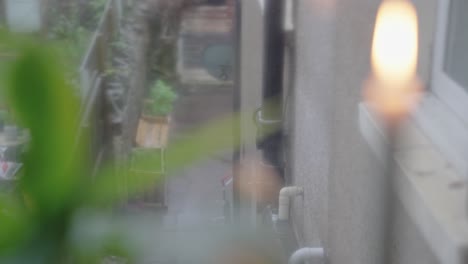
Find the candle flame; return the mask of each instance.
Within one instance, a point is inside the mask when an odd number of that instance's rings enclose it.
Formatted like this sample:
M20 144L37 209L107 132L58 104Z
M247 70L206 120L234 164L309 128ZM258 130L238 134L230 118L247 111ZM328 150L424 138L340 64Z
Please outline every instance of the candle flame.
M382 3L379 9L376 21L375 29L372 48L372 61L373 69L377 79L383 82L390 83L404 83L409 81L415 76L418 52L418 27L416 10L410 2L401 0L387 0Z
M410 110L414 107L419 99L420 93L422 87L416 74L418 50L418 27L416 10L410 2L405 0L385 0L381 5L378 11L372 47L372 62L374 77L366 83L365 95L368 102L381 114L388 118L395 118L399 119L407 115Z

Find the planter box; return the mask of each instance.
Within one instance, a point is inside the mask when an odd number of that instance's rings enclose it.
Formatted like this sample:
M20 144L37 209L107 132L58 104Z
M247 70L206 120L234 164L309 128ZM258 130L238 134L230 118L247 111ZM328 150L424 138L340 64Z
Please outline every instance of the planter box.
M146 117L142 117L139 121L136 138L136 145L141 148L164 148L167 146L169 131L169 120L166 116L166 119Z

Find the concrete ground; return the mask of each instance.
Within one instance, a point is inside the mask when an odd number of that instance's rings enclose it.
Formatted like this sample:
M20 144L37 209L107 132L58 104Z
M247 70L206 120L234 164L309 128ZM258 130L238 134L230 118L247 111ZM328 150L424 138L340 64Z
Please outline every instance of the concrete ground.
M211 157L207 157L203 162L192 165L173 175L168 175L167 190L167 211L163 216L161 235L168 238L158 245L154 245L153 254L145 263L162 263L166 264L185 263L193 263L193 257L190 262L190 257L175 250L181 248L194 250L194 244L205 244L207 238L212 234L223 230L225 226L222 178L232 170L232 153L226 153ZM190 137L190 130L207 122L232 112L232 87L213 87L209 88L203 87L192 87L179 91L179 97L175 106L174 113L171 123L170 141L174 141L181 137ZM202 250L198 250L195 254L201 254Z
M194 226L202 224L210 224L224 222L223 208L224 204L221 181L224 176L232 171L231 152L213 157L209 157L204 161L198 164L195 164L175 175L170 175L168 183L168 206L167 219L173 225L180 227ZM180 137L190 137L190 130L228 114L232 113L232 87L189 87L181 89L174 111L171 134L172 140L176 140Z
M231 168L231 163L229 160L217 159L212 158L202 163L193 166L177 175L172 176L169 180L168 185L168 210L165 219L166 225L175 228L180 228L181 230L220 224L224 223L224 203L222 191L221 179Z
M223 177L232 172L232 153L221 153L218 155L204 158L203 162L192 164L186 168L171 175L167 175L167 189L166 200L167 210L161 218L158 212L157 221L151 220L151 225L157 222L156 233L147 232L141 236L153 238L158 235L157 242L146 246L145 252L150 252L146 257L145 264L156 263L166 264L191 263L211 263L204 258L213 256L213 237L226 231L222 181ZM198 65L195 71L185 71L180 72L182 79L187 81L191 85L180 85L177 90L178 96L171 119L170 128L169 145L181 138L190 138L192 129L202 126L206 123L231 114L233 107L233 92L234 88L230 85L213 82L209 85L202 81L207 78L202 78L206 73L202 65ZM201 61L198 48L203 48L212 42L208 38L196 43L197 47L189 46L182 54L178 54L180 60L185 59ZM193 29L187 29L195 23L188 23L185 18L181 31L185 32L189 31L193 33ZM227 27L222 35L229 35L231 31ZM232 138L232 134L223 136ZM218 35L221 30L216 30ZM205 18L195 18L199 20Z

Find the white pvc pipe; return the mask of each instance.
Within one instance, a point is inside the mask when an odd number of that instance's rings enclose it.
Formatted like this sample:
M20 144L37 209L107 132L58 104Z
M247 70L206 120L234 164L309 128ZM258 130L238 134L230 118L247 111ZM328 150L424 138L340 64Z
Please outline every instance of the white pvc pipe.
M323 248L301 248L293 253L290 257L288 263L289 264L302 264L307 261L308 263L313 264L322 264L324 261L324 252Z
M303 189L302 187L294 186L288 186L290 187L285 187L280 190L279 197L278 220L287 220L289 219L289 215L290 197L301 195L303 194Z

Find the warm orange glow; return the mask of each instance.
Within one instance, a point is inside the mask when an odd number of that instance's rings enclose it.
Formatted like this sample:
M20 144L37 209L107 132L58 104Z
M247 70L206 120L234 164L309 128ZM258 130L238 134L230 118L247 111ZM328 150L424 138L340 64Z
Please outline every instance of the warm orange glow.
M411 80L415 76L418 52L418 27L416 10L410 2L402 0L388 0L383 2L379 9L376 21L372 50L372 62L374 73L378 80L389 83L404 83Z
M387 0L382 3L379 9L377 16L372 48L372 63L374 76L366 85L366 100L381 114L389 118L405 116L417 103L421 86L416 75L417 60L418 54L418 27L416 10L410 2L403 0Z
M407 116L409 112L415 108L420 99L422 88L422 84L416 76L412 81L402 86L395 87L381 82L375 79L369 79L365 84L364 88L366 101L370 107L387 120L387 122L391 122L398 121Z

